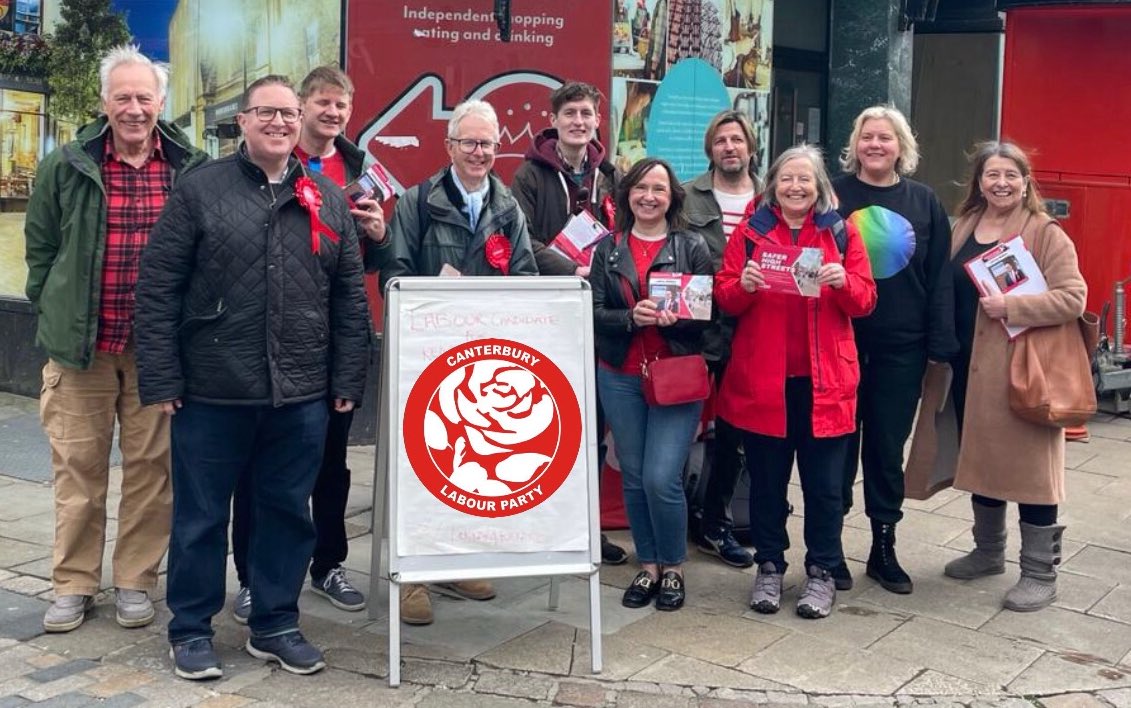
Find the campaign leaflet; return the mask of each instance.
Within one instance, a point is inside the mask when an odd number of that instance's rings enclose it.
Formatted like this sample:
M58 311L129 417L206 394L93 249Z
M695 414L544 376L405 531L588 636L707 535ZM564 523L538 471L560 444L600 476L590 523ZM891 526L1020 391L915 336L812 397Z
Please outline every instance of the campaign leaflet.
M765 283L764 289L771 292L809 297L819 297L821 288L817 281L820 269L823 263L823 252L820 248L770 244L760 244L754 256L754 260L760 267Z
M983 296L998 295L1008 296L1026 294L1039 294L1048 291L1047 283L1034 258L1018 235L998 244L965 263L965 270ZM1015 338L1028 328L1023 326L1011 325L1001 320L1010 339Z
M351 207L356 209L356 201L372 198L379 202L383 202L394 194L395 190L385 168L379 162L375 161L355 180L345 185L344 190Z
M653 273L649 275L648 286L649 299L656 303L658 310L664 310L674 313L681 319L711 320L713 276L707 275L696 275L673 272L671 273Z
M571 216L561 232L550 244L551 249L569 258L581 266L589 266L596 243L610 232L587 211L582 211L577 214Z

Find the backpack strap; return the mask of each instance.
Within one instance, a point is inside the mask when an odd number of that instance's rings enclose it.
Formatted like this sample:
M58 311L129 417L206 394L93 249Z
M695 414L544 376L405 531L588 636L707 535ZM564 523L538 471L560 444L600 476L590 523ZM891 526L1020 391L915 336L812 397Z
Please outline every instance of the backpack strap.
M428 178L418 185L418 190L417 213L419 234L423 237L427 232L431 222L430 213L427 204L427 198L433 186L432 178Z

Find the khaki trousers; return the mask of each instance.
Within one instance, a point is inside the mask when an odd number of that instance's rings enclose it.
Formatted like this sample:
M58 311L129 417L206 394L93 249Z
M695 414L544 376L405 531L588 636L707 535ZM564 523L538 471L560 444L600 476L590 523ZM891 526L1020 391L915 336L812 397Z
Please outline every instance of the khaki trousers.
M159 564L168 547L171 518L170 443L168 417L156 406L143 407L139 402L136 363L132 344L122 356L97 352L89 370L69 369L49 360L44 369L40 403L41 419L51 444L55 491L56 526L52 578L56 595L94 595L100 588L106 525L106 505L109 480L109 463L115 420L119 421L119 445L123 460L117 539L113 557L113 586L120 588L150 591L156 586Z

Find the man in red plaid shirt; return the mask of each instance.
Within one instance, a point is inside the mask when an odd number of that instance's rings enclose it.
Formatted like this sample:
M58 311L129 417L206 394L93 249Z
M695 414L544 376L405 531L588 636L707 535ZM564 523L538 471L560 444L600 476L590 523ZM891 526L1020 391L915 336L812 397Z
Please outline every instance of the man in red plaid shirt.
M157 407L143 407L139 401L133 335L134 293L141 253L177 175L203 162L207 156L190 146L186 134L156 119L163 106L169 72L128 45L108 51L100 66L102 108L105 115L80 130L75 140L48 156L39 169L26 220L27 295L39 311L37 341L50 357L43 371L42 420L52 448L55 488L56 526L53 568L54 600L43 620L48 632L68 632L80 626L102 584L101 572L105 534L110 452L117 421L122 462L121 499L118 510L118 532L112 567L117 622L125 628L150 624L155 614L149 596L156 584L159 564L168 544L171 506L169 421Z

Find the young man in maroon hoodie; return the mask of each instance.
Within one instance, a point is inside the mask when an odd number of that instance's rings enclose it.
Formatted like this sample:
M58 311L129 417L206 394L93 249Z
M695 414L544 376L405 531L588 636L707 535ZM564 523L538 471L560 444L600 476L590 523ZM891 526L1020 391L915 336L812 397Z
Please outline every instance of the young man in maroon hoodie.
M592 85L580 82L568 82L551 93L551 126L538 134L515 175L511 187L514 196L526 215L536 264L541 275L574 275L587 278L590 269L549 246L574 215L586 211L607 228L612 229L614 194L618 175L596 135L600 120L601 92ZM622 564L628 559L625 551L602 536L602 560L608 564ZM603 419L598 405L598 430L604 430Z

